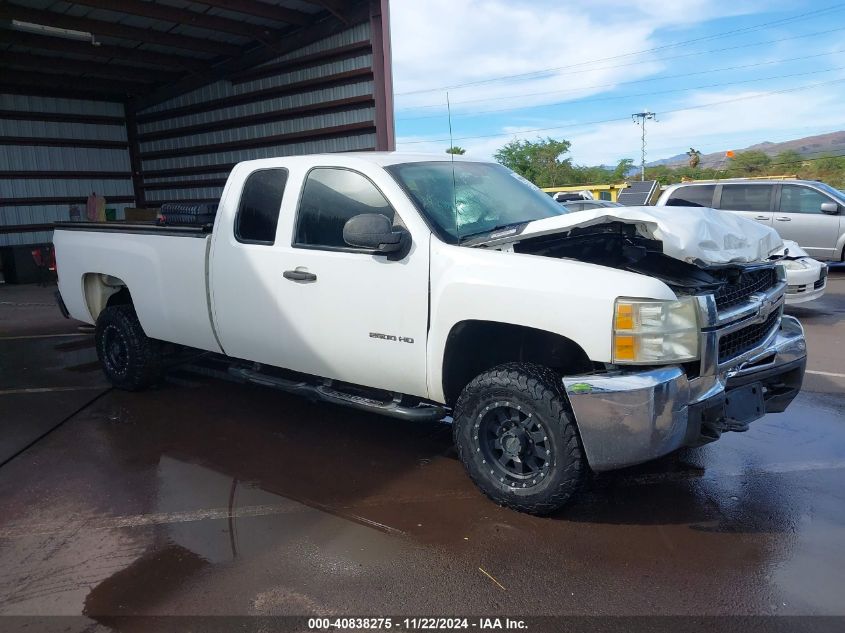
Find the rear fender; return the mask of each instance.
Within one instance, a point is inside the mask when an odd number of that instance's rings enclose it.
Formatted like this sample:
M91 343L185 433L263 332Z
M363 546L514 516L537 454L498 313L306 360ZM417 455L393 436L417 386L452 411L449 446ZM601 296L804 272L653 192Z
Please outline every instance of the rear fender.
M120 279L110 275L99 273L85 273L82 279L82 289L89 315L93 324L96 321L103 309L109 305L109 300L115 295L123 289L126 288L126 284Z

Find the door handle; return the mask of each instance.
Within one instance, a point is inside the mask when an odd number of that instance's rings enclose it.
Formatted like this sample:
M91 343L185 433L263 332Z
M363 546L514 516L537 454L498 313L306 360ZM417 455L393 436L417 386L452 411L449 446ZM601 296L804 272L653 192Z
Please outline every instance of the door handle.
M780 221L784 221L786 222L791 221L791 218L781 216L783 217L776 217L775 220Z
M300 270L288 270L283 273L284 278L295 281L316 281L317 279L316 274Z
M768 216L755 216L755 220L763 221L767 221L769 219Z

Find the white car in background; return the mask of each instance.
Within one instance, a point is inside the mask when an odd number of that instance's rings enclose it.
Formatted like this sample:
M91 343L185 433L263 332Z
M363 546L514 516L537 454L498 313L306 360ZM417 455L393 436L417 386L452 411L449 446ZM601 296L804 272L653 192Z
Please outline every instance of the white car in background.
M786 296L786 305L793 305L802 304L819 298L825 293L828 271L828 266L824 263L809 257L806 252L795 242L784 240L784 247L785 256L781 261L786 270L787 291Z

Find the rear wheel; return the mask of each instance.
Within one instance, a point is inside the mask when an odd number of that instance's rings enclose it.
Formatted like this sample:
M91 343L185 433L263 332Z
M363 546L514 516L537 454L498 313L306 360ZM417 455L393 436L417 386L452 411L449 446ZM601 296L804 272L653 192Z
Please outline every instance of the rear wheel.
M105 308L100 314L96 322L95 340L98 357L105 375L113 386L124 390L135 391L148 387L161 377L161 345L159 341L147 337L143 330L132 305L119 305Z
M574 420L556 374L547 368L527 363L512 363L495 368L476 377L463 391L455 407L453 434L458 452L471 478L486 495L496 502L514 509L535 514L548 514L561 508L580 488L587 470L587 464Z

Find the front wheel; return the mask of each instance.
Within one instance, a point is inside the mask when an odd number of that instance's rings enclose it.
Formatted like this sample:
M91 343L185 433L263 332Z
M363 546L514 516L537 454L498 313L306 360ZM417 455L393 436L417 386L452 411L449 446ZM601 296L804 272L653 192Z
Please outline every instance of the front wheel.
M455 407L453 433L459 455L473 481L486 495L499 504L521 511L540 515L552 513L565 505L581 486L587 470L587 464L574 420L557 375L546 367L525 363L513 363L497 367L478 376L463 390Z
M112 386L129 391L137 391L149 386L161 377L161 346L159 341L147 337L143 330L132 305L118 305L105 308L100 314L96 322L95 337L96 350L104 373Z

